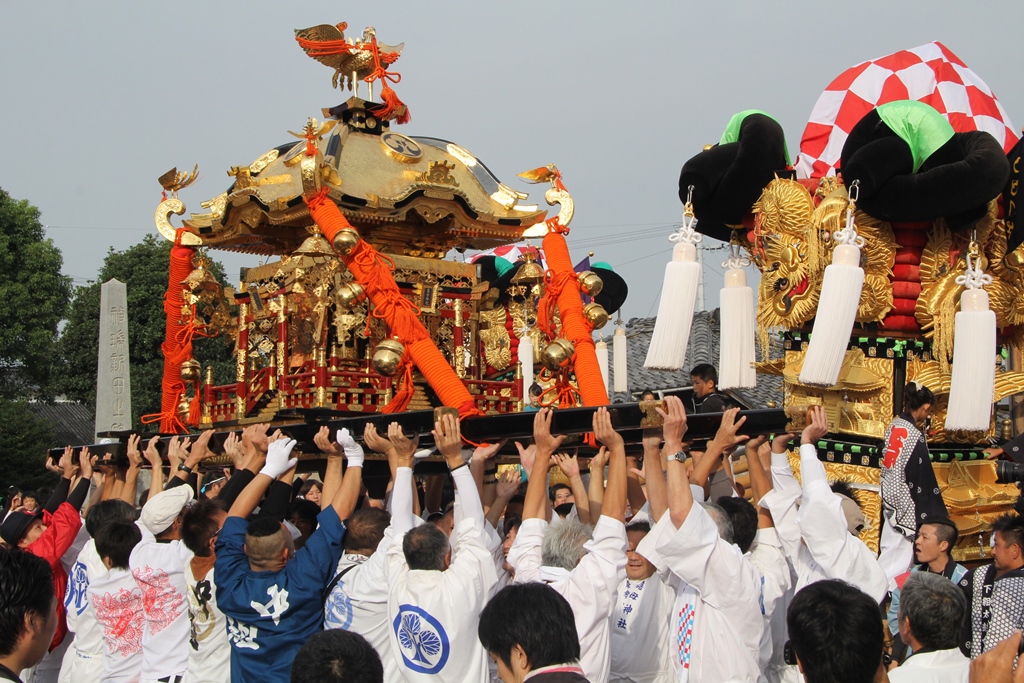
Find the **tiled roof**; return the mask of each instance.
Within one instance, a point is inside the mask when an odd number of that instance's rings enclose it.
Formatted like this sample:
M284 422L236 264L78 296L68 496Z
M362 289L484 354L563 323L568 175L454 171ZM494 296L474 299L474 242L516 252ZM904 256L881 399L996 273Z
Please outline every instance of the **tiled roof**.
M694 313L686 357L682 369L674 371L649 370L643 366L655 324L655 318L633 318L626 323L625 328L628 345L627 364L629 392L619 392L614 395L613 402L627 402L636 400L633 395L647 388L655 391L676 389L690 386L689 370L696 365L707 362L718 368L720 330L719 309ZM783 384L780 376L757 374L757 388L729 391L746 404L754 408L764 408L770 400L780 407L783 403ZM771 358L782 357L783 349L781 339L774 335L771 339ZM612 354L612 335L603 337ZM614 383L614 367L610 367L610 375Z
M54 403L30 402L29 405L35 416L47 422L54 431L55 439L54 447L69 445L91 444L95 442L94 417L92 410L80 403L65 401L58 401Z

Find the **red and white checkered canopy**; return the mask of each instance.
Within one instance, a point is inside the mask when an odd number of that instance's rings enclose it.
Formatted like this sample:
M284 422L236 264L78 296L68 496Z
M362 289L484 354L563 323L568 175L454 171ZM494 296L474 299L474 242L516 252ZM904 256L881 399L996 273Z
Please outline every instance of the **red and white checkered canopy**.
M802 136L799 155L795 165L799 178L817 178L834 174L848 134L859 121L876 106L898 100L917 100L928 104L947 117L956 132L980 130L991 133L1008 153L1019 138L1008 115L989 87L954 54L938 41L876 59L864 62L845 71L831 83L818 99Z
M505 259L512 263L514 263L521 258L528 251L532 251L538 263L542 263L542 255L540 251L537 247L524 244L512 244L498 247L480 252L471 256L468 260L474 264L479 258L489 255L497 256Z

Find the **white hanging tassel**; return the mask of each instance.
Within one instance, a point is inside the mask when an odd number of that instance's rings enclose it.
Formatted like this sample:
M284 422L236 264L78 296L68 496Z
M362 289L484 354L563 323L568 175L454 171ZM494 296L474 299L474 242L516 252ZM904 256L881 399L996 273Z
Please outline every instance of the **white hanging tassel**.
M849 343L859 305L865 275L860 265L861 248L865 240L857 234L853 216L858 190L858 181L854 181L849 189L846 227L832 234L836 245L833 252L832 263L825 268L823 284L810 339L799 379L801 384L828 387L836 385Z
M614 369L614 392L624 392L628 391L628 365L627 360L628 344L624 328L621 325L621 319L618 319L617 326L613 337Z
M977 243L972 240L969 253L966 257L967 267L965 274L956 278L956 283L966 287L960 298L960 312L956 313L954 324L954 344L951 385L945 425L945 430L987 431L990 425L994 388L996 342L996 315L989 307L989 297L983 287L991 283L993 278L981 270Z
M532 341L528 328L522 331L522 335L519 340L518 355L518 359L522 369L523 385L523 396L524 400L528 400L528 394L530 388L534 382L534 354Z
M720 291L720 356L718 373L719 377L718 388L723 390L734 388L754 388L756 384L753 292L747 284L746 275L743 268L750 265L750 261L741 255L738 245L732 244L730 248L730 256L722 265L726 268L724 288Z
M606 390L610 386L609 363L609 353L607 343L602 340L595 342L595 352Z
M681 228L668 239L675 243L671 262L666 265L657 317L644 364L647 369L676 370L682 368L687 349L701 274L701 267L697 260L696 244L701 241L701 235L694 230L697 221L693 215L692 204L688 201L685 208Z

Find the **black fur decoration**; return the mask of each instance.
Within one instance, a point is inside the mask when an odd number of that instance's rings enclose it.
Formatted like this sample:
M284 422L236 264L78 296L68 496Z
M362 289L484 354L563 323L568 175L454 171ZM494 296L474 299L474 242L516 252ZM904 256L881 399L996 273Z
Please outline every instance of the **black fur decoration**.
M750 114L742 122L738 142L716 145L692 157L683 166L679 182L679 197L685 204L689 186L693 186L693 208L697 220L696 231L722 241L730 241L733 229L727 226L740 224L767 185L774 179L776 173L786 168L785 136L780 124L768 116L761 114Z

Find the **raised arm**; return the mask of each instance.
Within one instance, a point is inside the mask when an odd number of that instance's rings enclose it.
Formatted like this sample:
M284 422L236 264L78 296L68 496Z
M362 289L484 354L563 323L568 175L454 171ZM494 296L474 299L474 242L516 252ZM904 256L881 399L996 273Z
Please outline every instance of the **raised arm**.
M496 495L496 466L494 462L494 457L506 441L502 440L491 444L483 444L474 450L470 460L469 466L477 485L481 500L485 508L489 509L495 501Z
M643 470L646 487L647 500L649 505L652 528L668 509L668 496L665 470L666 466L665 458L670 454L666 448L662 449L662 430L649 428L644 431L642 439L644 454ZM678 453L678 449L672 453Z
M134 506L137 500L137 488L138 476L142 466L143 460L142 455L139 449L140 436L134 434L129 436L127 444L127 457L129 461L129 466L126 473L125 482L120 492L119 499Z
M568 479L571 491L575 501L575 505L579 521L584 524L589 524L594 521L590 513L590 507L588 493L581 476L577 455L570 456L566 453L559 453L554 456L559 468Z
M719 428L714 439L708 444L704 455L696 465L690 479L691 483L702 487L706 485L712 470L717 463L721 461L723 454L732 447L748 440L749 436L736 434L738 430L746 420L745 416L735 420L740 408L732 408L724 412Z
M514 468L510 468L501 473L495 485L496 496L494 501L486 513L486 519L495 530L498 522L503 515L508 503L518 490L520 483L520 477L518 471Z
M627 480L624 441L612 426L610 414L605 407L600 407L595 413L593 419L594 436L609 450L608 476L602 509L602 516L611 518L624 523L626 498Z
M159 436L154 436L149 440L146 450L144 454L151 467L151 483L149 491L149 498L152 498L163 490L163 463L157 447L159 440Z
M388 439L392 445L391 451L394 455L395 469L394 487L392 493L391 508L392 518L391 522L394 538L398 539L414 526L414 517L413 498L416 494L415 488L413 484L413 475L414 455L418 439L410 440L404 434L400 425L396 422L392 422L388 429Z
M339 445L345 437L351 440L347 429L338 430L337 435L338 444L330 441L330 429L326 426L322 426L314 437L314 442L320 451L327 456L327 463L325 472L321 497L321 510L331 505L335 495L342 485L343 474L342 461L343 447Z
M234 517L247 518L257 506L272 482L297 464L297 458L290 458L291 452L297 441L290 439L280 439L268 445L266 461L260 472L246 487L236 499L229 510L228 517Z
M334 496L331 503L340 520L347 520L354 511L359 499L362 480L362 472L364 461L364 453L362 447L357 444L346 429L338 430L338 442L342 447L346 461L346 466L341 485Z
M535 415L534 422L534 436L535 446L533 466L530 474L524 503L523 520L538 518L542 519L546 518L547 482L547 473L551 461L551 457L565 439L565 435L551 436L550 429L552 412L550 408L540 408Z
M588 489L589 508L591 519L596 521L600 516L603 508L605 485L605 470L609 457L609 451L606 447L602 446L594 457L589 461L590 479Z
M667 483L670 519L673 525L678 529L684 523L693 505L693 498L685 465L676 454L682 451L683 445L682 438L686 431L686 414L681 399L671 396L664 400L664 410L658 409L664 419L663 429L665 445L668 460L667 465Z
M445 458L459 497L462 510L463 517L477 520L479 527L483 530L484 514L480 497L467 464L462 458L461 449L461 436L459 420L456 416L445 413L440 421L436 422L433 434L438 450Z

